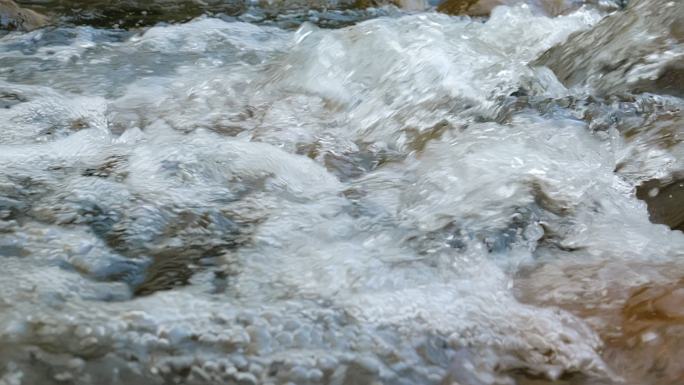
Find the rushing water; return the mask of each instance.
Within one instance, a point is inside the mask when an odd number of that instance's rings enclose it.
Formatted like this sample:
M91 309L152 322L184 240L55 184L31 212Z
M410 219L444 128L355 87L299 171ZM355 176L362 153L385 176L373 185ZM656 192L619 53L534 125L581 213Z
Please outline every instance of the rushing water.
M606 15L590 6L551 19L529 5L496 8L487 21L427 12L408 14L392 9L370 11L383 16L335 29L322 29L308 21L294 29L227 18L201 17L188 22L133 30L65 26L10 33L0 39L0 384L213 384L440 384L483 385L562 378L573 383L606 384L634 381L606 360L596 323L555 305L585 303L617 287L629 289L683 270L684 234L650 222L647 205L634 194L638 183L684 169L680 134L675 132L668 146L661 145L662 132L648 124L681 111L681 98L644 94L617 99L591 97L585 87L566 88L549 68L528 64L575 32L589 29ZM549 302L525 300L524 288ZM654 272L653 264L670 267Z

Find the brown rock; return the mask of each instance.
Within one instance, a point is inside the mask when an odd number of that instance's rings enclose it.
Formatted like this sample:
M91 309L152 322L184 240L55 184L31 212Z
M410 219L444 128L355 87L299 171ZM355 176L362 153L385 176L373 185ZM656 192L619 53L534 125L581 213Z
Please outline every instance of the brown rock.
M625 10L607 17L590 30L574 34L564 43L552 48L541 56L534 64L549 67L566 86L589 86L602 95L620 94L628 92L646 92L670 94L678 96L684 95L684 49L682 35L684 15L684 2L668 0L632 0Z
M668 94L676 95L680 96L684 95L684 57L678 61L670 63L664 66L659 76L652 85L648 83L644 85L643 89L655 92L659 91Z
M545 11L545 13L551 16L555 16L562 15L580 8L584 1L555 0L539 0L538 3L540 8Z
M484 16L488 16L493 8L496 6L501 5L503 0L447 0L438 5L437 11L452 15Z
M612 361L613 366L622 370L624 374L644 384L673 385L684 383L684 316L684 279L668 285L647 285L635 290L622 309L622 336L607 340L605 356Z
M242 0L16 0L18 3L54 16L68 23L108 28L137 28L155 25L160 22L169 23L183 23L205 14L236 16L242 15L252 7L258 9L257 16L272 19L284 14L291 16L293 25L300 23L299 16L311 10L342 10L375 7L392 3L409 8L418 7L423 0L258 0L254 2Z
M634 291L623 308L625 331L630 333L639 332L645 327L653 326L657 323L684 323L684 279L678 282L670 285L646 285Z
M426 9L430 6L426 0L393 0L393 3L399 7L405 10L410 11L421 11Z
M668 181L652 180L645 182L637 188L637 197L643 200L647 203L649 210L650 218L652 222L665 224L676 230L684 231L684 178L678 180Z
M659 111L642 121L630 123L622 127L618 124L618 129L621 133L627 145L625 154L615 168L616 173L639 184L636 190L636 196L647 203L651 222L665 224L674 229L684 231L684 170L675 169L673 173L665 178L643 181L644 169L655 168L648 165L649 154L658 153L666 153L673 156L677 159L677 163L681 163L681 150L684 140L684 115L678 109Z
M557 16L578 8L584 2L573 0L446 0L439 5L437 10L444 13L452 15L464 15L476 17L480 17L489 16L493 9L498 6L505 5L513 5L525 3L545 13L550 16Z
M604 342L602 355L607 364L623 379L622 385L679 385L684 383L684 323L684 271L684 265L680 263L613 262L590 265L579 265L570 261L558 261L540 267L517 278L515 286L517 296L521 302L544 306L557 306L585 319L602 338ZM518 383L528 385L548 385L557 383L544 380L523 379ZM593 383L580 378L570 378L563 384L574 385Z
M19 6L12 0L0 0L0 28L14 30L28 31L43 27L49 23L49 19L45 16L29 9L26 9Z
M133 28L149 26L162 22L174 23L179 22L185 22L207 13L220 13L235 16L245 11L247 2L240 0L84 0L15 0L20 6L28 7L68 23L108 28Z

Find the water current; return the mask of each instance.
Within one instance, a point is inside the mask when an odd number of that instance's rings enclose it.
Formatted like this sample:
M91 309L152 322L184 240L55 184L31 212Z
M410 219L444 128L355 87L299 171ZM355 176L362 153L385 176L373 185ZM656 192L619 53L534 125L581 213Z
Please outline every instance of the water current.
M626 31L609 25L652 6L655 13L682 15L682 2L637 1L623 11L621 2L564 2L574 7L552 16L537 2L508 2L484 18L441 14L425 3L419 12L388 6L358 10L310 10L271 17L258 6L241 13L213 13L177 22L126 27L65 19L30 32L6 31L0 38L0 384L351 384L683 384L684 298L684 234L658 222L650 203L664 187L653 187L638 197L637 187L648 181L675 182L684 169L681 89L670 75L667 87L649 86L664 59L672 69L683 62L681 18L668 30L656 15L640 19ZM660 48L618 75L593 73L615 69L604 63L640 54L623 41L646 41ZM620 34L612 51L590 36L601 27ZM590 45L569 56L556 52L583 43ZM665 302L632 297L637 289ZM665 213L681 212L682 198ZM641 366L644 357L661 357Z

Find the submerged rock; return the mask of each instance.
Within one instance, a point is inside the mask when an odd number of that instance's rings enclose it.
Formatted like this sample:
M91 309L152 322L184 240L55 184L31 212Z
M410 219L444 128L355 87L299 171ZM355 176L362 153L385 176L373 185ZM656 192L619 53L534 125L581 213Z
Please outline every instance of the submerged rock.
M47 17L32 10L20 7L13 0L0 0L0 28L4 29L28 31L43 27L49 23L49 19Z
M550 49L536 60L535 64L549 67L566 86L586 86L604 95L631 92L641 93L646 92L669 94L677 96L684 96L684 3L680 1L662 0L632 0L626 10L609 16L590 30L574 34L566 42Z
M554 262L520 276L516 281L517 293L522 302L548 306L557 306L585 319L605 342L602 355L610 367L621 375L622 379L608 384L640 385L645 384L672 385L681 384L684 379L684 367L680 358L684 352L682 337L684 330L684 281L680 278L684 272L682 263L637 263L630 261L619 260L605 264L577 266L567 262ZM552 382L525 379L517 383L524 385L552 384ZM578 384L595 383L586 380L569 378L564 384Z
M684 365L680 359L684 353L684 344L681 339L684 332L684 279L677 282L665 285L661 284L649 284L634 290L622 309L622 335L609 339L605 355L612 361L614 366L624 369L625 375L641 379L642 383L656 383L666 385L681 384L684 379Z

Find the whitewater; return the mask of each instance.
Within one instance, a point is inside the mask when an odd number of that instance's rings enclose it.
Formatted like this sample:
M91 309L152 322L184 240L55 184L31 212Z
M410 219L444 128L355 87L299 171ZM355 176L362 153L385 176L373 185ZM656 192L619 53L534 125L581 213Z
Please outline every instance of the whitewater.
M641 129L664 117L679 116L684 101L675 95L643 93L612 100L586 84L570 86L536 59L577 32L590 30L608 15L605 9L586 6L552 18L530 3L496 7L487 19L445 15L434 11L410 12L387 6L346 25L323 29L314 14L294 27L230 17L202 16L186 22L128 29L65 25L3 35L0 44L0 384L464 384L637 384L619 365L604 354L610 319L572 310L585 305L593 309L624 301L623 293L647 283L672 282L684 274L684 233L650 221L647 203L637 198L637 185L684 170L681 128L662 145L662 131Z

